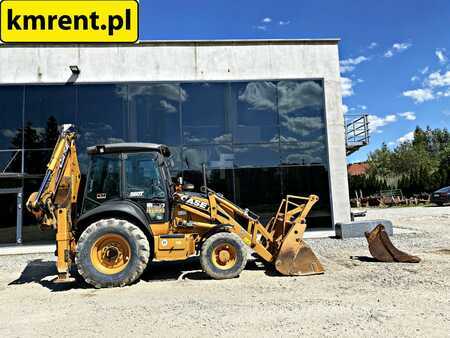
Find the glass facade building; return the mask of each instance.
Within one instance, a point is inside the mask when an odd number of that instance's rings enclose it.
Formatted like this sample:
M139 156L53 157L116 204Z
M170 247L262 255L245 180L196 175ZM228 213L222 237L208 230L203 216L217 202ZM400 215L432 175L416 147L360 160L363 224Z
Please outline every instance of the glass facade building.
M88 159L84 148L95 144L125 142L147 142L167 144L171 148L174 162L173 176L183 176L186 181L194 184L197 191L202 184L201 164L206 164L209 187L222 193L230 199L267 219L276 211L281 198L287 194L306 195L313 193L321 197L308 222L311 228L321 227L332 228L331 218L325 114L324 85L321 79L294 80L205 82L127 83L44 85L0 85L0 174L0 188L23 188L25 202L30 192L38 188L58 135L58 126L64 123L73 123L78 127L80 136L77 143L82 173L86 174ZM2 204L8 209L7 218L0 224L0 242L8 236L1 234L16 225L15 198L1 194ZM23 216L23 241L33 241L34 237L27 238L26 227L34 221L24 211Z

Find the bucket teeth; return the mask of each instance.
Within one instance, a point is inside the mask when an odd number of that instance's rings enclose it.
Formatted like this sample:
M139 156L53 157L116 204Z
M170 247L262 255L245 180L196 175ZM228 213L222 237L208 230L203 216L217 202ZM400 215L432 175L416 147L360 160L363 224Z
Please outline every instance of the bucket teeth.
M380 224L373 229L373 230L369 232L365 232L365 235L368 242L369 250L372 256L379 261L384 262L392 262L413 263L417 263L421 261L419 257L408 254L396 248L391 241L383 225Z

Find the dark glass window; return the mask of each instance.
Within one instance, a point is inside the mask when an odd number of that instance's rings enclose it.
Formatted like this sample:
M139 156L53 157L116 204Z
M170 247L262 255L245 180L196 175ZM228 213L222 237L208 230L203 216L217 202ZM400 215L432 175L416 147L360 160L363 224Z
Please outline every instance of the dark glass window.
M281 192L281 169L273 167L275 168L247 168L235 169L235 183L236 199L239 205L244 208L248 208L260 216L263 223L267 222L276 212L282 197Z
M23 90L24 86L1 86L0 89L0 149L18 148L22 148L22 139L21 134L22 124Z
M0 189L20 188L22 187L22 179L17 177L13 177L1 176L0 174Z
M182 148L180 147L170 147L171 156L170 159L172 162L173 166L170 168L168 168L172 171L177 171L182 170L183 166L182 157Z
M0 151L0 174L3 173L21 173L22 154L21 150L16 150L14 151Z
M296 141L308 142L321 141L325 134L324 105L324 94L322 81L317 80L300 80L296 81L290 80L288 81L279 81L277 86L278 90L278 109L280 120L281 138L281 142L298 142Z
M235 162L236 167L269 167L278 166L280 163L280 158L279 147L278 143L276 144L247 145L234 146Z
M79 123L80 137L78 141L79 149L84 152L86 147L98 144L126 142L128 126L127 119L127 85L80 85L78 88L79 114Z
M59 136L58 126L68 123L75 123L76 119L76 89L74 86L54 85L48 85L42 86L26 86L25 93L25 120L24 137L25 149L48 148L53 148Z
M53 150L47 149L29 149L24 151L24 170L26 174L40 175L44 175L47 169L47 165L50 161ZM89 157L86 152L86 149L82 149L78 146L78 157L80 168L82 175L86 175L88 170L89 161ZM15 167L19 167L20 163L20 156Z
M211 169L216 168L233 168L234 157L231 145L208 145L208 146L184 148L183 153L183 160L184 168L190 170L201 170L203 164L206 164L207 168Z
M315 165L319 164L323 165L327 165L326 156L326 149L324 141L322 137L320 141L302 142L281 144L281 161L283 165L309 165L313 164Z
M24 170L26 174L39 175L44 175L46 171L48 162L50 161L51 157L53 151L44 149L33 149L31 150L25 150L24 157Z
M181 85L181 93L180 97L182 105L182 118L183 138L185 144L223 143L228 143L232 141L231 138L230 123L226 107L229 95L229 87L227 83L190 83Z
M283 167L283 195L291 194L292 195L307 197L311 194L319 195L319 200L314 206L307 221L309 227L330 227L332 223L331 219L328 171L325 166L309 166L297 166Z
M223 194L228 200L234 201L233 176L233 169L214 169L206 171L207 177L207 184L209 188L215 191ZM190 183L194 185L194 191L200 192L200 187L204 185L203 174L201 170L185 170L183 174L183 178L185 183Z
M279 134L277 106L277 88L276 83L265 81L252 81L254 82L231 83L231 101L230 108L232 116L235 116L234 137L233 139L235 143L249 143L272 142L278 142Z
M77 141L79 161L83 174L87 173L88 157L86 147L101 143L138 142L164 143L170 146L174 165L169 171L172 176L183 176L186 182L193 183L197 192L203 184L202 163L206 163L208 187L222 193L229 199L261 215L263 223L274 214L282 197L287 194L306 196L312 193L319 195L320 201L314 207L308 220L308 227L331 226L331 211L329 198L324 93L323 80L282 80L272 81L189 83L104 84L13 86L0 87L0 150L19 149L18 154L12 151L0 152L0 174L9 163L5 172L21 172L22 138L25 145L24 158L25 173L43 176L59 133L57 127L64 123L76 123L81 135ZM98 170L95 182L86 182L88 198L85 202L85 211L108 199L118 195L123 187L134 194L146 189L155 178L142 164L126 165L129 172L133 171L133 178L128 182L131 186L120 186L120 159L105 156L102 163L93 163ZM41 179L27 179L26 188L31 192L38 189ZM1 179L3 186L18 185L13 180ZM142 177L141 185L134 181ZM22 122L22 109L26 117Z
M16 242L16 226L17 204L17 194L0 194L0 200L2 211L2 220L0 223L0 244L8 244Z
M180 145L180 114L179 110L180 88L179 84L146 84L144 85L130 85L128 89L129 109L129 139L133 141L159 143L170 145Z
M22 239L24 243L31 243L39 241L54 242L56 238L56 231L52 229L48 231L41 231L37 225L36 220L33 215L23 208L23 226ZM25 203L28 199L30 195L34 192L38 191L41 184L41 178L28 178L24 180L23 193L23 202Z
M213 169L207 171L207 181L208 187L219 193L223 194L226 198L232 201L235 201L233 184L234 180L233 175L233 169Z

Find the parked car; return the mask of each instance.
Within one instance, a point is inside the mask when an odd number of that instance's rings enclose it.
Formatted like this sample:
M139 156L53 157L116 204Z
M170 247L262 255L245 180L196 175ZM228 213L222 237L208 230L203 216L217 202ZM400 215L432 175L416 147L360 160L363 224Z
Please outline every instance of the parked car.
M450 203L450 185L449 187L445 187L438 190L431 194L431 202L441 206L446 203Z

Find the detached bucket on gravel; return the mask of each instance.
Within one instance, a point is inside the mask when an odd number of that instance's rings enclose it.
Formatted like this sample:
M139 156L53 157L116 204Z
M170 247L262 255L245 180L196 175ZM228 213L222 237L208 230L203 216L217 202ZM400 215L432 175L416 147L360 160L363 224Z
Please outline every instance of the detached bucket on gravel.
M413 263L417 263L421 261L419 257L408 254L399 250L394 246L385 230L384 226L382 224L378 224L373 230L369 232L365 232L365 235L368 242L370 252L373 257L378 260L382 262L390 262Z

